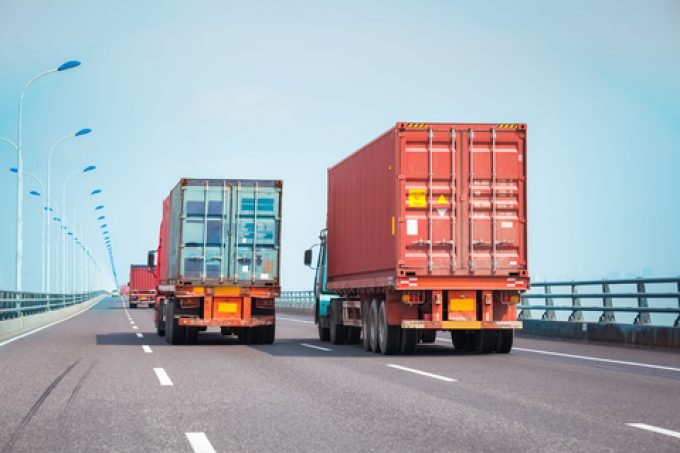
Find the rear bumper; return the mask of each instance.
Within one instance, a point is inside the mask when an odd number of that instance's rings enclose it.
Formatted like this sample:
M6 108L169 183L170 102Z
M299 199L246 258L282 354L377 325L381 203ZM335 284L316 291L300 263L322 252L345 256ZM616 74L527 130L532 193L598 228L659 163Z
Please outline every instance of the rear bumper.
M435 321L413 320L402 320L400 326L404 329L425 329L448 330L473 330L496 329L522 329L522 321Z
M208 320L197 318L180 317L178 320L178 324L182 326L192 326L197 327L201 326L212 327L250 327L271 325L275 324L275 316L253 316L251 320L233 319L212 319Z

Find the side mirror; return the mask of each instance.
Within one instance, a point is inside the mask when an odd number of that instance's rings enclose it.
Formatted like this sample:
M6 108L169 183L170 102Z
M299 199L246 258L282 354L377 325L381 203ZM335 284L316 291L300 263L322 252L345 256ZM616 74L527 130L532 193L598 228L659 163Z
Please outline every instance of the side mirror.
M313 253L311 249L307 249L309 250L305 250L304 257L304 265L310 267L312 263L312 261Z
M154 250L152 250L148 252L147 261L147 266L150 267L155 267L155 257L156 251Z

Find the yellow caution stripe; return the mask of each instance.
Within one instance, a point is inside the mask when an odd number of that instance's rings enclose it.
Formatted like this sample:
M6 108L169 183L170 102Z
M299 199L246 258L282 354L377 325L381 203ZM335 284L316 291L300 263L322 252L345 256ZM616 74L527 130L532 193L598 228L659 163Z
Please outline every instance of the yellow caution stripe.
M430 126L426 123L407 123L406 125L405 123L405 127L410 128L426 128Z
M497 128L504 129L512 129L517 128L517 124L512 124L502 123L504 124L499 124L498 123Z

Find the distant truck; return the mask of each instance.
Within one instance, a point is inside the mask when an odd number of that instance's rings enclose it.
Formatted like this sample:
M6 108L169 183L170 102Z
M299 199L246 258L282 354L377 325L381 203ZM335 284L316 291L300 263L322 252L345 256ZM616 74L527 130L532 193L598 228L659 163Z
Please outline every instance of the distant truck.
M155 304L156 296L156 287L155 268L147 265L131 265L127 293L128 304L131 309L136 308L138 304L144 303L151 307Z
M198 333L210 327L219 327L223 335L236 335L242 344L272 344L275 337L275 315L274 302L281 292L279 283L282 180L182 179L163 202L163 212L157 250L149 252L148 262L150 266L156 264L156 283L159 299L155 309L155 322L158 335L165 336L169 344L191 344L197 341Z
M521 329L516 309L521 293L529 287L527 263L526 142L526 124L397 123L394 127L328 170L327 227L321 231L315 278L315 314L320 340L337 344L362 342L367 350L389 354L414 352L418 342L433 343L438 331L450 331L455 351L510 352L513 342L513 329ZM305 265L312 266L313 251L305 251Z

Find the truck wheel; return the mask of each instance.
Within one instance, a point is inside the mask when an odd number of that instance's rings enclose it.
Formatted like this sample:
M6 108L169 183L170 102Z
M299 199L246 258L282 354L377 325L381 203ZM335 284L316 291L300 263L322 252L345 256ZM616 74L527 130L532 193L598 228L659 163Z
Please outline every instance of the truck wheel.
M174 318L175 304L175 300L169 300L166 306L166 340L169 344L176 345L184 343L185 337L185 327L178 325L178 319Z
M482 330L474 333L474 347L476 352L483 354L487 354L492 353L496 345L496 339L497 335L496 331L492 330L484 331L486 330Z
M165 334L165 324L163 320L164 309L164 305L159 302L158 305L153 309L157 310L157 314L155 322L156 326L156 331L158 336L163 337Z
M245 328L245 344L252 345L260 344L262 341L262 329L259 327L252 327L248 328Z
M345 329L343 324L337 318L337 298L331 301L329 317L330 327L330 340L331 344L336 345L343 344L345 339L344 337Z
M407 355L411 354L415 351L418 339L418 331L414 329L401 329L400 336L400 353Z
M376 353L380 352L378 338L378 305L379 301L377 299L373 299L370 304L369 319L370 328L369 331L369 339L371 350Z
M137 304L135 303L129 303L130 310L131 309L135 309L137 308Z
M503 329L498 332L498 335L496 347L496 352L506 354L510 352L512 348L513 344L514 331L510 329Z
M471 335L463 331L451 331L451 337L453 346L456 353L469 352L467 351L473 350L473 339Z
M193 345L197 343L198 338L199 328L197 327L184 327L185 333L185 344L189 345Z
M371 351L370 338L370 306L371 306L370 302L362 302L362 330L363 340L362 340L365 351Z
M436 335L437 331L435 330L427 329L429 330L424 330L420 331L420 338L423 343L434 343L436 340Z
M266 344L273 344L273 343L275 339L275 325L268 325L263 327L263 343Z
M330 329L328 328L322 327L322 325L321 318L319 318L318 328L318 332L319 340L324 342L330 340Z
M378 312L378 319L377 323L378 327L378 342L380 350L384 355L394 355L399 349L399 336L400 326L391 326L387 324L386 306L386 302L383 301L380 305Z
M350 326L346 326L345 329L345 344L356 344L360 341L361 337L361 328Z

